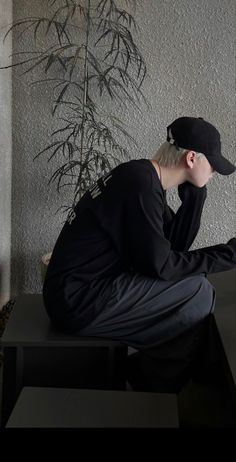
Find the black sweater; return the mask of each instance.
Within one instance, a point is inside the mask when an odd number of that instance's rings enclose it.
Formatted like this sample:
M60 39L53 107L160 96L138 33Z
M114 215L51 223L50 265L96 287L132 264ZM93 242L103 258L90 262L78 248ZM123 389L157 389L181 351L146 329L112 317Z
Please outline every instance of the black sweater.
M192 274L211 273L229 270L236 266L236 239L230 240L234 243L221 244L189 251L199 229L203 206L207 195L206 187L200 188L192 187L192 192L185 197L176 215L167 204L166 196L154 167L150 161L146 159L128 161L120 165L98 181L80 200L66 222L57 240L45 279L44 290L45 299L60 289L66 298L73 296L72 292L77 290L80 284L84 287L90 285L90 289L96 281L109 280L125 271L134 271L150 277L165 280L176 280ZM75 282L69 287L66 281Z

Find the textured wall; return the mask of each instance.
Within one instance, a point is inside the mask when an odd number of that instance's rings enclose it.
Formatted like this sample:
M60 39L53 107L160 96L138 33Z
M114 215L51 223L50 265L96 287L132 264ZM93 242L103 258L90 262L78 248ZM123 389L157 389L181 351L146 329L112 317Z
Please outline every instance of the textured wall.
M122 117L127 123L129 130L138 143L140 149L131 151L134 158L151 158L156 149L165 139L167 125L175 118L183 115L202 116L217 126L222 135L223 153L235 162L235 58L234 53L235 35L235 0L145 0L137 8L136 20L140 28L138 43L147 64L148 74L143 91L152 106L149 110L143 105L141 114L132 110L123 112ZM33 157L49 140L49 135L52 130L52 119L50 113L50 92L38 86L31 87L29 76L20 79L15 71L13 90L14 106L13 125L14 129L13 160L12 258L12 293L42 291L39 262L41 255L51 250L62 226L62 216L54 214L56 210L64 201L63 195L58 196L53 186L48 187L47 182L54 168L41 157L33 163ZM208 196L203 215L201 230L192 248L225 242L235 234L235 174L227 178L216 174L208 185ZM39 15L46 4L46 0L14 0L14 18ZM178 207L179 203L175 190L170 190L167 195L173 208ZM17 38L15 34L13 46L17 46Z
M0 104L1 112L0 135L0 211L0 308L9 299L10 291L10 261L11 239L11 156L12 152L11 131L12 124L11 115L11 70L0 71ZM6 27L12 22L12 4L11 0L0 0L0 62L1 64L9 60L9 56L12 51L12 41L10 36L6 41L3 45L3 38L6 31Z

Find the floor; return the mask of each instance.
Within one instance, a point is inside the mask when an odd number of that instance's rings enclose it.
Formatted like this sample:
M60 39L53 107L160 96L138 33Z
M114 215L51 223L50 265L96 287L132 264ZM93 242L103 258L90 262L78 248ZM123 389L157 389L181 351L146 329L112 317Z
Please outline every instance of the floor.
M186 429L189 428L221 428L236 427L235 417L233 414L231 404L226 390L221 386L213 386L202 385L191 382L189 382L178 395L179 420L180 428ZM0 409L1 407L2 372L2 367L0 367ZM127 390L131 389L127 383Z
M190 381L182 390L177 397L179 417L179 426L184 429L193 428L223 428L236 427L236 416L231 403L228 393L227 388L224 384L218 385L205 385ZM126 386L127 391L132 391L132 389L127 381Z

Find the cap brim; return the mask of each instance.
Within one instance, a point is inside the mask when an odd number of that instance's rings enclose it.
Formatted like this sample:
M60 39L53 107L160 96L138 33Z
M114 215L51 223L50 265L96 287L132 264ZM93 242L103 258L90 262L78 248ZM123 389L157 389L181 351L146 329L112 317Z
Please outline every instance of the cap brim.
M213 157L208 156L209 163L211 164L215 171L222 175L229 175L235 172L236 168L236 166L232 164L229 160L222 156L217 156L219 157L211 156Z

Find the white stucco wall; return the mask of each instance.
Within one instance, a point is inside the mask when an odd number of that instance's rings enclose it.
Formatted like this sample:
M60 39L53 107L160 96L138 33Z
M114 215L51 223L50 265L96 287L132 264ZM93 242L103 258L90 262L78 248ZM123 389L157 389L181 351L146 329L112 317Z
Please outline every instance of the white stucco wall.
M151 110L147 110L143 105L141 116L132 109L123 113L122 117L127 123L129 130L138 143L140 149L131 151L134 158L149 158L166 138L166 126L177 117L184 115L203 117L216 125L222 136L223 154L236 163L235 144L235 6L235 0L143 0L138 7L136 18L140 31L138 42L147 65L148 75L142 91L151 104ZM33 157L48 142L52 126L52 119L50 113L50 92L38 86L32 88L29 76L20 79L18 74L14 70L13 89L13 170L12 233L12 294L23 292L40 292L42 288L39 263L41 255L51 250L62 226L62 217L54 214L56 210L64 201L62 195L58 196L53 185L48 187L47 182L54 167L41 157L33 163ZM201 230L192 248L225 242L235 234L235 174L227 178L216 174L208 185L208 197L203 213ZM46 0L16 0L14 4L14 18L39 15L46 4ZM168 196L171 207L177 208L179 203L176 191L169 191ZM14 49L18 37L14 35Z
M10 294L10 266L11 244L11 177L12 143L12 139L11 100L11 70L0 71L0 106L1 110L0 123L0 309L9 298ZM6 31L6 27L12 22L12 4L11 0L0 0L0 63L9 61L9 57L12 51L12 40L10 36L3 45L3 38Z

